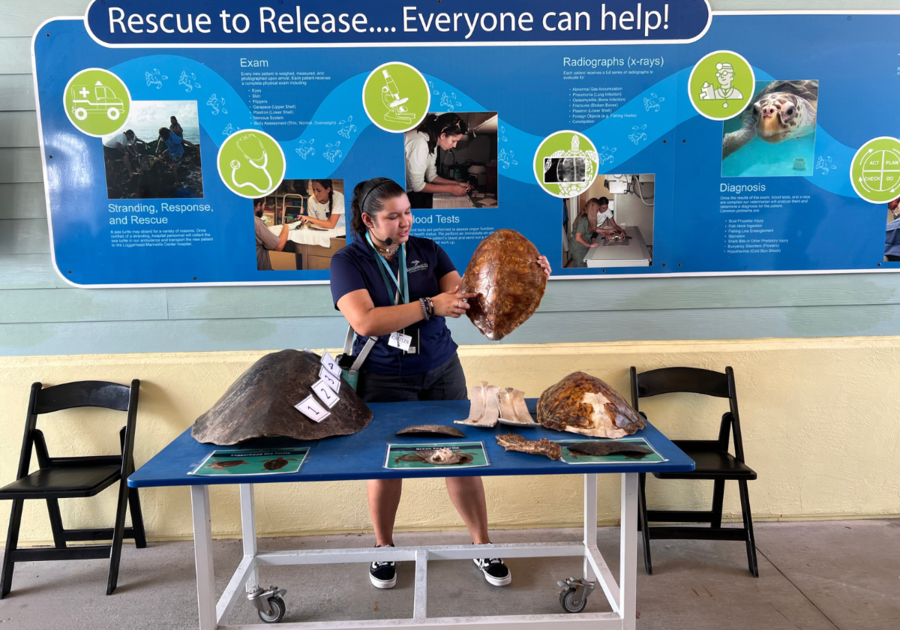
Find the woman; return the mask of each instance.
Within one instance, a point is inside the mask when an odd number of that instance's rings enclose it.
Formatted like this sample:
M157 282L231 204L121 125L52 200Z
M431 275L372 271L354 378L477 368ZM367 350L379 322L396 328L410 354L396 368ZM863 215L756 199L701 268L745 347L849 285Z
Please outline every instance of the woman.
M462 196L468 193L470 186L465 183L443 178L438 175L436 163L438 147L445 151L455 148L458 142L468 131L467 125L456 113L446 113L439 116L435 114L428 114L421 124L414 130L405 134L405 153L407 193L413 208L433 208L433 193L449 193L455 196Z
M312 194L308 201L308 216L301 216L299 220L327 229L340 229L345 228L344 214L345 210L344 203L344 197L342 193L333 191L333 183L331 179L313 179Z
M176 116L170 116L170 125L169 130L175 133L180 137L183 137L183 129L177 120Z
M594 198L587 203L596 205L596 217L593 222L594 232L604 238L609 239L616 237L624 238L626 234L625 230L616 223L612 212L609 208L609 201L605 196L598 199Z
M378 337L359 374L357 392L365 402L390 402L424 400L467 400L465 377L445 317L459 318L470 308L466 300L478 294L459 292L461 278L446 253L434 241L409 235L413 224L409 199L403 188L389 178L378 178L357 184L351 204L352 242L333 256L331 264L331 290L336 305L358 335L353 354L358 355L368 337ZM445 479L450 498L466 525L474 544L490 544L483 482L477 477L457 477ZM393 546L393 527L401 495L402 479L368 480L368 501L378 546ZM511 583L510 571L499 557L474 560L490 584L500 586ZM395 562L372 562L369 579L376 588L391 588L397 583ZM402 350L390 338L396 330L411 338L408 352ZM549 276L550 266L544 256L536 261Z
M597 200L589 199L579 212L575 219L572 230L572 234L569 241L569 250L572 257L572 268L581 268L588 267L584 259L590 248L598 247L599 244L592 242L593 232L591 225L590 217L596 213L598 207Z

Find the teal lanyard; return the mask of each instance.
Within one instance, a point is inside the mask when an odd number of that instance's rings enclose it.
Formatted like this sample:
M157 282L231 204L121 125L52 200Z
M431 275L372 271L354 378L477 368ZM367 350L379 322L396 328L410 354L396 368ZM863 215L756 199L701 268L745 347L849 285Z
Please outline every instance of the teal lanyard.
M366 232L366 239L375 252L379 263L378 267L388 292L388 296L395 296L393 300L396 306L398 304L397 299L402 300L398 303L409 303L408 277L406 264L405 245L400 245L400 252L398 278L394 277L388 262L377 250L374 245L368 232ZM397 290L395 294L394 286Z

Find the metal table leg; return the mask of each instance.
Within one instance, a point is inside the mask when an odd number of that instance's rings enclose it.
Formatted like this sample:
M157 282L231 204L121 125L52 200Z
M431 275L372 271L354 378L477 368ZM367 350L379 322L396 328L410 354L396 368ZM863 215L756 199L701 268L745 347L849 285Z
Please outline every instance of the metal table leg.
M597 474L585 474L584 479L584 536L583 540L586 550L585 558L583 562L583 579L586 581L593 581L597 579L590 562L588 559L589 554L589 550L597 545Z
M217 626L214 572L209 495L208 485L195 485L190 487L191 495L192 515L199 615L199 630L215 630Z
M623 618L623 630L636 630L636 589L637 555L637 513L638 473L622 473L621 508L620 555L619 610Z
M255 559L258 554L256 521L255 516L255 507L254 486L250 484L240 484L240 491L241 516L242 528L243 552L245 560L249 558ZM258 571L254 562L253 567L249 572L245 591L250 592L255 590L259 584Z

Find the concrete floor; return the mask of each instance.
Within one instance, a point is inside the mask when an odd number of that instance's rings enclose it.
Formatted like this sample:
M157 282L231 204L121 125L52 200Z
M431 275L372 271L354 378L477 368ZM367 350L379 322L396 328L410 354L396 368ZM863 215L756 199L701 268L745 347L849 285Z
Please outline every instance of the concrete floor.
M647 576L639 559L637 605L639 630L752 630L895 630L900 627L900 520L760 523L756 528L761 578L753 579L747 570L745 548L741 543L702 541L654 541L654 576ZM143 550L124 548L118 591L111 597L104 596L107 566L101 560L18 564L10 596L0 602L0 630L196 629L197 625L192 543L153 543ZM369 583L365 566L336 565L313 568L280 567L264 569L261 580L288 589L286 622L403 618L413 614L413 565L399 566L397 587L390 591L377 591ZM429 616L547 613L559 613L556 580L580 573L581 562L572 559L510 560L514 583L501 589L488 585L471 562L437 562L429 568ZM371 535L265 539L260 541L261 551L372 545ZM241 555L240 541L227 540L214 542L218 592L222 591ZM529 542L580 539L577 530L494 531L494 542ZM462 532L399 534L397 544L460 544L469 540ZM618 528L601 528L598 543L614 574L618 576ZM254 610L248 605L240 602L225 624L257 622ZM609 610L599 590L589 600L588 611Z

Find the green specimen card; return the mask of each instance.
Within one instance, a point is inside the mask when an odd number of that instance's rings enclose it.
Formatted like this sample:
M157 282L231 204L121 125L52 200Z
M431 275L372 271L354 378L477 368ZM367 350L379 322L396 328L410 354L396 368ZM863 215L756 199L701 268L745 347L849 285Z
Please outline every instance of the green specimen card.
M190 474L206 476L244 476L248 475L296 473L301 467L309 451L309 446L289 449L276 449L261 451L237 450L215 450L197 467Z
M481 467L490 466L483 442L469 442L465 443L405 444L388 444L384 468L393 469L429 469L471 467Z
M664 458L648 443L642 438L608 439L597 440L584 439L580 440L556 440L562 448L562 460L568 464L596 464L661 463L669 460ZM615 445L632 445L646 448L653 452L647 454L632 452L623 452L594 455L572 451L569 446L576 444L583 444L589 442L601 448L606 445L611 449L619 448Z

